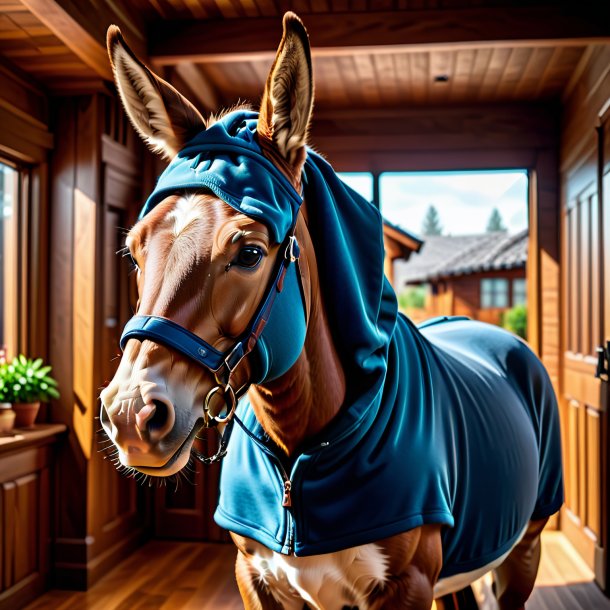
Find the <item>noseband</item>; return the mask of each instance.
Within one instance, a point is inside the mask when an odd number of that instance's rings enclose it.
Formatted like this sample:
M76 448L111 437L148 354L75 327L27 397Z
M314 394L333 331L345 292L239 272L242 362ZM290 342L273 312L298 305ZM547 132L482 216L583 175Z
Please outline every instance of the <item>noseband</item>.
M231 378L233 373L243 359L252 351L259 339L268 321L276 298L283 288L284 280L290 264L297 264L301 252L295 234L295 223L280 247L280 255L275 273L267 288L256 313L244 331L226 352L221 352L197 335L172 320L158 316L144 315L136 315L129 320L124 329L120 341L120 346L123 351L129 339L150 340L174 349L211 372L214 376L217 384L209 391L204 400L203 411L204 427L209 428L232 422L239 397L247 391L248 385L236 390L231 386ZM231 428L227 428L221 438L219 449L215 455L208 457L195 453L196 457L205 464L217 461L225 456ZM216 396L222 397L225 403L224 415L211 413L210 406L212 399Z

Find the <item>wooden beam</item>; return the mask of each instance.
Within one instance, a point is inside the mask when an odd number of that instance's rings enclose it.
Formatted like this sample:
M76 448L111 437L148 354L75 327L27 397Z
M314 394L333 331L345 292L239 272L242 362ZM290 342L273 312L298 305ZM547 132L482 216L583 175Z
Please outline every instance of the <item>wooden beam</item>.
M136 20L126 17L123 13L112 10L106 4L94 3L90 0L83 0L79 2L75 0L21 0L27 9L48 28L81 60L94 71L96 75L108 80L113 78L106 47L106 28L113 23L120 26L129 44L139 57L146 60L146 50L143 26Z
M179 77L189 88L195 95L201 106L200 109L206 112L214 112L219 110L222 105L216 91L206 78L197 65L190 63L180 63L175 67L175 72Z
M592 43L610 42L610 5L603 3L593 6L574 3L566 7L522 7L472 8L455 10L399 11L304 15L303 20L310 34L313 55L333 56L357 53L412 51L434 48L443 49L466 48L505 44L509 46L538 45L580 45ZM156 63L246 61L274 56L281 34L281 24L278 18L243 18L239 19L162 22L150 30L149 55Z

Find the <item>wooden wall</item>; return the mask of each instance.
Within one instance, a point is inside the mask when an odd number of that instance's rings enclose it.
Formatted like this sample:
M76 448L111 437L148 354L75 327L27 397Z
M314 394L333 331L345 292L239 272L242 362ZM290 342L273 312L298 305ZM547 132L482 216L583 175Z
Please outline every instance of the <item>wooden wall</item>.
M124 479L98 451L97 422L99 388L113 375L120 331L131 313L129 278L116 252L122 244L121 227L129 227L137 213L142 196L141 173L143 155L139 144L116 100L108 95L93 94L55 100L53 116L57 142L53 157L51 177L52 185L50 307L50 354L62 392L61 398L53 403L53 420L66 424L72 430L61 454L56 492L59 504L57 523L56 574L58 586L86 588L145 537L149 527L147 507L150 503L132 479Z
M452 278L447 280L453 292L453 310L450 315L461 315L470 317L474 319L494 324L500 324L501 314L512 306L512 279L525 278L525 269L514 269L512 270L473 274ZM480 308L480 286L482 278L504 278L509 280L509 308Z
M607 506L608 481L607 412L607 383L596 378L597 347L610 337L609 295L606 277L610 268L610 243L608 229L610 218L610 201L603 190L604 160L604 139L608 131L607 110L610 99L610 46L598 46L591 48L582 62L564 96L560 151L562 260L563 279L561 344L563 355L560 390L566 484L566 505L561 525L590 566L595 568L596 577L603 587L607 586L608 511Z
M511 269L513 270L495 271L445 278L434 283L435 289L431 289L427 296L425 308L419 310L411 309L404 312L416 323L432 317L446 315L455 315L464 316L496 325L500 324L502 313L512 307L512 279L525 278L525 269ZM482 278L505 278L509 280L509 306L505 308L480 308L480 286Z
M20 432L17 437L4 439L0 449L0 610L10 610L24 606L48 588L51 559L52 522L54 503L51 492L54 473L54 465L56 454L54 445L65 428L59 424L38 426L34 429Z

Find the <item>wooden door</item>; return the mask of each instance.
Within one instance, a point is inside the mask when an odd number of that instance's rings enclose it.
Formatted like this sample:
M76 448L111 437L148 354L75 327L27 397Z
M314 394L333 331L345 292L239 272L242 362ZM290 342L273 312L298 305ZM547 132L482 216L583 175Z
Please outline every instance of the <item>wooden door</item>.
M598 348L598 359L600 363L598 374L600 381L602 413L601 419L600 458L601 493L600 510L600 543L596 550L595 577L606 593L610 590L610 569L607 550L610 546L610 512L608 508L610 503L610 416L608 408L610 404L610 330L610 163L610 112L609 99L605 106L607 110L601 116L598 130L599 138L599 186L601 205L601 239L603 254L601 261L601 329L602 341Z
M220 470L220 464L205 466L192 461L181 477L156 490L155 511L155 536L188 540L229 541L229 535L213 521L213 516L218 500L218 485ZM197 448L206 455L213 453L217 447L214 431L203 432L199 433L203 440L195 440Z
M610 545L609 498L609 440L610 419L608 415L609 396L610 340L610 202L610 110L600 118L598 130L580 164L569 173L566 180L563 216L564 321L564 363L561 405L563 430L566 491L566 502L561 527L595 573L599 585L607 592L609 585L607 551Z
M601 211L599 193L597 142L593 142L588 155L583 155L581 164L568 175L564 188L562 258L564 299L563 331L564 343L563 382L560 400L563 439L566 501L562 516L561 527L590 567L594 569L596 550L601 548L601 420L602 416L601 381L596 377L597 349L601 342L605 326L601 317L602 273L602 246L600 238Z

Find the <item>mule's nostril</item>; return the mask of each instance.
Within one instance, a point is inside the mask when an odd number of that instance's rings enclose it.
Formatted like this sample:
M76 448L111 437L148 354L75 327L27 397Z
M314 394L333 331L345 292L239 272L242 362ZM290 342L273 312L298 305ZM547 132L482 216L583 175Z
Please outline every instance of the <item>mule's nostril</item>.
M135 415L135 421L137 433L141 440L148 442L157 443L171 431L175 422L175 414L171 402L164 402L163 400L153 399L146 403Z
M150 418L147 422L147 426L149 431L153 431L158 430L162 428L166 425L168 418L168 408L167 404L162 401L158 400L152 400L155 407L154 412Z

